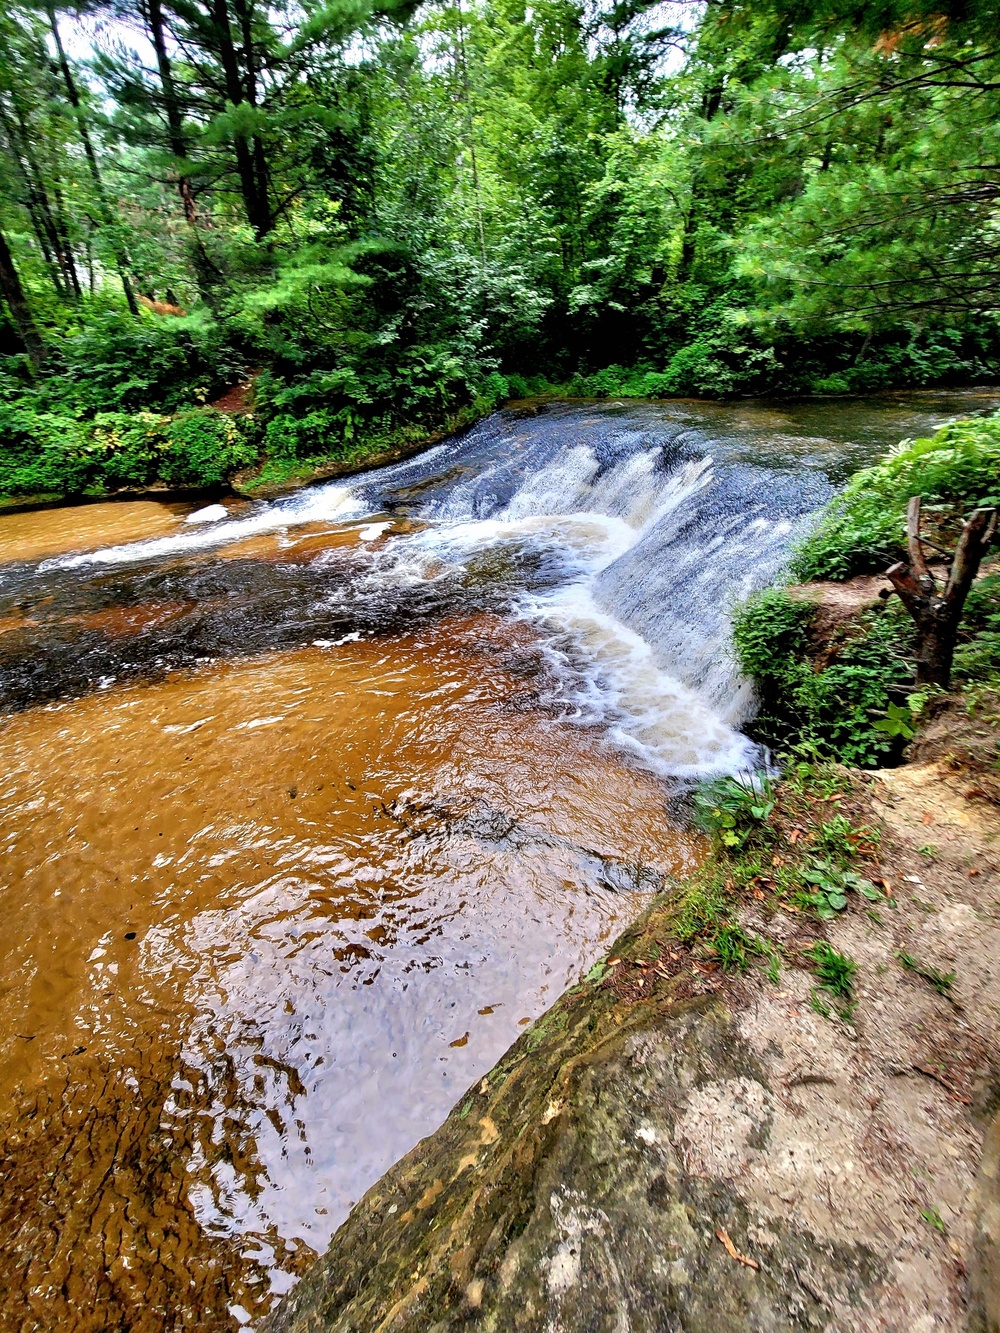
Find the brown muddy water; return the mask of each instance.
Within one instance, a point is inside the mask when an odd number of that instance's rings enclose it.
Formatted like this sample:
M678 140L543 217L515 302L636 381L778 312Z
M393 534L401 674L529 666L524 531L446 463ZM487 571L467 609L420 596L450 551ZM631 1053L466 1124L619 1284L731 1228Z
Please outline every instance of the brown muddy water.
M728 612L735 598L773 578L810 514L854 466L902 436L999 401L985 396L919 395L810 405L556 404L535 418L499 417L415 460L273 504L229 504L226 517L190 523L192 506L131 502L0 516L0 822L3 922L0 948L1 1328L6 1329L234 1329L254 1321L288 1288L378 1174L440 1121L465 1089L590 964L656 888L697 863L699 840L684 827L684 792L701 775L737 771L762 758L738 730L752 704L728 652Z

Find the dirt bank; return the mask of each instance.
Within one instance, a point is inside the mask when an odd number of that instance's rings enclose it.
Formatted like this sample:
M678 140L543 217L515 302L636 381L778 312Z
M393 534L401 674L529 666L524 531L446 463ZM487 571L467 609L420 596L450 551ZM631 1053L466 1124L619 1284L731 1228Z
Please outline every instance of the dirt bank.
M744 929L764 940L774 962L732 977L676 941L670 895L661 898L582 984L564 996L459 1103L441 1129L420 1143L364 1197L315 1267L263 1326L271 1333L451 1329L735 1333L747 1329L994 1330L1000 1317L997 1049L1000 1006L1000 811L969 791L968 777L936 761L853 779L838 806L882 833L877 856L887 902L873 907L861 898L823 926L789 903L775 910L758 889L737 908ZM857 963L853 1009L839 1019L803 962L808 945L823 938Z

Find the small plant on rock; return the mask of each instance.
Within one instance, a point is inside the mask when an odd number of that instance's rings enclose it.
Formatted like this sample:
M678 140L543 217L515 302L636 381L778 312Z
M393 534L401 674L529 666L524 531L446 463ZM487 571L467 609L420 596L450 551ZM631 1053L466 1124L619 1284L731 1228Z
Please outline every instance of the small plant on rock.
M771 780L765 774L753 774L743 778L725 777L703 784L695 794L693 800L696 821L703 830L714 834L726 848L742 848L766 823L774 808L774 789Z
M798 894L801 905L813 908L821 920L830 920L847 906L849 893L854 891L873 902L882 901L882 896L871 882L851 869L839 865L830 857L822 859L815 857L799 872L801 880L811 887Z
M848 956L837 951L827 941L819 940L804 954L812 964L819 983L819 990L826 992L832 999L839 1017L844 1021L849 1020L854 1010L853 987L857 966L856 962ZM812 1007L825 1016L829 1016L829 1009L815 987L812 994Z

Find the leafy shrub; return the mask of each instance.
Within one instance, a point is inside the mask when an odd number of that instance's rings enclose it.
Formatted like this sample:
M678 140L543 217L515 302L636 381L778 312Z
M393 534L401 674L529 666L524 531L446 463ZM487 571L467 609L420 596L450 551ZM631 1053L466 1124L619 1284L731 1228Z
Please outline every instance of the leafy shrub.
M988 363L995 352L995 337L990 330L970 328L964 331L954 329L913 328L888 332L865 355L822 375L808 377L807 386L812 393L830 394L875 392L905 385L927 386L944 383L967 383L983 375L994 375Z
M85 488L92 465L85 450L87 437L86 426L70 416L0 405L0 495L25 495L77 493Z
M827 508L819 525L798 549L793 561L793 574L802 579L846 579L856 574L880 571L904 556L906 504L913 495L921 495L927 505L939 505L962 512L980 505L1000 502L1000 414L986 419L966 419L944 427L931 437L908 441L875 466L860 470Z
M851 625L848 636L835 646L835 653L827 666L817 670L809 654L808 628L814 609L807 603L795 602L784 589L769 589L748 600L737 612L734 621L734 641L741 667L756 683L760 709L752 730L769 743L805 742L849 764L868 768L886 760L899 748L899 742L874 726L877 715L885 712L892 696L907 691L913 678L909 657L912 638L912 625L900 608L887 606L864 613Z
M90 430L86 450L92 461L91 484L98 482L111 488L132 485L148 485L157 479L159 460L164 448L168 418L151 412L127 413L109 413L97 413Z
M961 640L955 652L954 677L958 683L993 686L1000 685L1000 572L993 572L978 580L969 592L964 611Z
M320 408L298 417L286 412L274 417L266 424L263 439L263 449L269 456L281 459L303 459L309 457L336 457L346 452L362 422L361 414L350 405L337 408Z
M79 415L116 410L169 411L208 400L245 374L245 363L228 342L225 328L206 317L168 319L147 315L137 320L120 311L89 318L85 325L66 334L53 351L48 374L38 389L48 407L68 409Z
M766 774L755 774L744 778L724 777L702 784L694 794L693 801L696 821L703 830L717 836L725 847L742 847L765 825L774 808L774 793L772 784Z
M151 412L102 412L88 422L52 413L0 409L0 493L11 495L42 494L79 494L90 491L150 485L159 479L175 485L205 486L221 483L232 471L252 461L256 454L250 419L229 417L210 409L193 409L173 417Z
M257 455L254 422L249 416L239 418L208 409L194 409L176 414L167 424L165 445L159 461L159 476L170 484L205 486L220 484L232 473L254 461Z

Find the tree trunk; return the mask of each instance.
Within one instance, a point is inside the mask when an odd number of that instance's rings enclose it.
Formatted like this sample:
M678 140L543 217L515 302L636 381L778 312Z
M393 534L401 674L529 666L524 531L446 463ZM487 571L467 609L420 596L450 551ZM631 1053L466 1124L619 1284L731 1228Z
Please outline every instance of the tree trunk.
M113 226L112 213L105 192L97 159L76 85L62 43L55 10L52 4L47 3L46 11L56 49L59 65L74 114L101 212L103 224L110 230ZM118 271L128 307L132 315L138 317L139 310L127 271L126 259L117 238L112 237Z
M981 509L974 512L964 525L944 587L940 589L925 557L921 535L921 498L915 496L909 501L907 524L909 566L901 561L887 571L887 576L917 627L916 680L918 685L934 685L947 690L950 681L958 630L965 602L996 529L998 510Z
M35 153L25 108L13 83L9 90L13 119L8 113L6 108L0 105L0 118L12 157L17 164L29 196L28 206L43 250L48 246L58 266L63 284L71 296L79 299L81 291L72 250L66 232L65 223L53 209L45 183L45 175Z
M184 161L187 156L187 145L185 140L182 115L174 84L172 71L166 44L163 12L160 0L148 0L146 16L152 42L155 51L162 92L171 152L178 161ZM198 225L194 197L190 181L183 171L179 171L177 184L186 220L193 229Z
M11 160L15 165L23 187L23 202L30 216L33 229L55 289L61 299L67 295L66 273L59 252L59 242L47 203L47 199L33 177L29 160L24 156L23 147L5 108L0 102L0 121Z
M13 258L4 234L0 230L0 289L16 328L21 338L34 371L40 370L45 360L46 350L28 305Z
M270 229L270 219L265 187L263 197L260 191L250 144L245 135L234 134L234 146L238 175L247 218L258 240L264 239ZM219 46L219 55L224 74L227 100L235 107L247 102L246 92L241 78L233 42L226 0L213 0L212 10Z
M148 0L145 16L156 56L166 118L171 152L180 163L187 160L188 147L184 131L183 117L175 85L166 42L165 23L161 0ZM195 196L191 180L184 170L178 170L177 187L186 221L191 231L194 245L193 261L199 288L203 296L208 297L214 280L221 276L206 251L200 230Z

